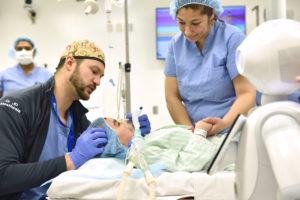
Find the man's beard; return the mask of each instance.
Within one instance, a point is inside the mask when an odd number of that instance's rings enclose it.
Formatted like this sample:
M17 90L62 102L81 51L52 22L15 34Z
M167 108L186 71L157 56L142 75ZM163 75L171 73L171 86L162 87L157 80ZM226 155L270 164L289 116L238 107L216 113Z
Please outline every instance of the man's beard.
M79 97L80 97L80 99L84 100L88 100L90 97L90 95L85 93L85 88L87 87L84 83L84 82L80 76L79 67L80 66L76 66L75 70L74 71L70 77L69 80L73 85L75 88Z

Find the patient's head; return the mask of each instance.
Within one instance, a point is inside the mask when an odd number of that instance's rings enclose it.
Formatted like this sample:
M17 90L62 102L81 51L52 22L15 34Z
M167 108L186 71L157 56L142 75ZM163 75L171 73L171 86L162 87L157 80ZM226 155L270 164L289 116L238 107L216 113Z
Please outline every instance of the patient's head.
M105 149L103 153L99 155L100 157L105 158L112 157L120 159L124 159L126 156L128 148L128 144L132 137L133 137L133 133L134 129L131 123L130 123L126 121L120 121L110 118L106 118L100 117L96 119L90 124L90 127L97 128L105 128L108 141L108 142L105 147Z
M128 143L132 138L134 134L134 129L133 124L126 120L118 120L111 118L105 118L105 120L107 124L111 128L116 132L118 137L121 144L127 147L128 145Z

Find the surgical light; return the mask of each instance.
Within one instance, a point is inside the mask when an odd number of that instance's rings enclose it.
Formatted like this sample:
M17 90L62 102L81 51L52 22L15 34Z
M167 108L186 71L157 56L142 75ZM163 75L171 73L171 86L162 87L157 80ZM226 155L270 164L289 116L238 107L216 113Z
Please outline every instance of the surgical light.
M28 11L28 15L30 18L33 24L35 23L36 12L35 11L33 8L33 5L32 0L25 0L24 8Z
M98 5L96 1L94 0L85 0L84 4L85 8L84 12L86 15L91 14L95 14L98 10Z

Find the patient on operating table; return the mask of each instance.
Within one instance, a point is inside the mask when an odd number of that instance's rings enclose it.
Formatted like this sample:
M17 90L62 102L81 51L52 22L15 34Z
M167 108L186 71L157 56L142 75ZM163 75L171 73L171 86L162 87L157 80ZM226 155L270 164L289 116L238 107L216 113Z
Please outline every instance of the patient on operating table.
M180 125L173 125L165 126L156 130L145 136L145 145L143 152L149 165L157 163L161 163L165 165L166 169L170 171L199 171L207 169L210 162L215 154L225 135L225 134L213 136L206 138L206 133L212 126L212 125L202 121L196 123L194 133L188 126ZM128 121L120 121L110 118L98 118L91 124L95 126L105 128L108 136L108 143L100 157L112 157L120 159L125 159L128 148L128 144L133 136L134 128L132 124Z

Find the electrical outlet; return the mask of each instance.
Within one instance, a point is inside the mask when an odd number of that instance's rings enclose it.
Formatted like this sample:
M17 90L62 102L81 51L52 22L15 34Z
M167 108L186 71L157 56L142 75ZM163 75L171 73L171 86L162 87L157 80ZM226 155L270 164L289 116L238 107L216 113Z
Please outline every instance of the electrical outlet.
M121 23L117 23L116 26L116 32L122 32L122 24Z
M113 32L113 25L110 23L108 23L107 26L107 32Z

